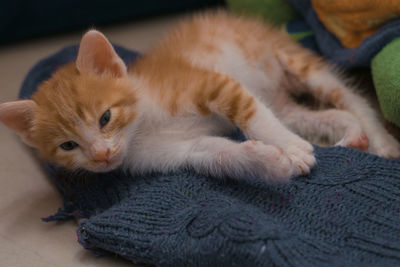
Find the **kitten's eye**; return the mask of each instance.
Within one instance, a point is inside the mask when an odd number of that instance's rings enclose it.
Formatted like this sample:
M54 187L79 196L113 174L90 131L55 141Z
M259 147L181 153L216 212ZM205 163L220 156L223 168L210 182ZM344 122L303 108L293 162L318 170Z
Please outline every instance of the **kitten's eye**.
M109 121L111 116L111 113L109 109L101 116L101 117L99 121L100 125L100 128L104 127Z
M68 151L72 150L78 146L78 144L76 142L72 141L68 141L63 143L59 146L63 149L67 151Z

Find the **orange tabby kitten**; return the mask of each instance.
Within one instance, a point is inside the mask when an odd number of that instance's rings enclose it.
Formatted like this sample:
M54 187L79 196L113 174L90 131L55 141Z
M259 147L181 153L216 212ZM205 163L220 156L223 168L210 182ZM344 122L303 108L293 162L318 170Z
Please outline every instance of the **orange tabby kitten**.
M296 134L307 137L326 136L338 145L353 147L386 157L400 157L400 145L385 130L374 111L363 98L354 93L321 58L291 40L284 34L270 28L258 21L236 17L220 12L196 17L177 26L147 54L128 69L105 37L99 31L91 30L83 36L76 61L57 70L50 79L42 84L31 99L0 104L0 121L19 134L26 143L36 148L45 159L73 169L83 168L95 172L106 172L121 166L133 172L157 171L166 172L185 166L191 166L200 173L237 178L255 176L271 181L286 181L295 176L308 173L315 163L312 145ZM314 111L298 105L292 100L291 94L307 92L322 102L334 105L336 109ZM236 127L240 128L249 140L241 143L221 137L233 131Z

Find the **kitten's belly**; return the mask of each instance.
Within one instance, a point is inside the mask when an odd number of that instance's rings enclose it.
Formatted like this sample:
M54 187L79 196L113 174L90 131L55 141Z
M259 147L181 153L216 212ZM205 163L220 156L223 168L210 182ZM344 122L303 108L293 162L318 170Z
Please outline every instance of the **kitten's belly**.
M205 55L203 54L197 54L196 51L191 51L191 55L187 54L192 64L207 69L228 75L241 83L244 88L251 94L268 106L272 105L283 76L283 71L279 63L271 52L269 52L267 47L259 56L258 58L254 60L249 59L243 54L242 50L233 43L229 42L222 42L218 44L221 52L222 53Z
M174 135L181 135L185 138L195 138L195 137L208 135L209 136L225 136L230 134L236 129L234 125L227 120L227 119L215 114L205 116L199 115L183 117L173 117L165 121L161 126L159 130L159 134Z

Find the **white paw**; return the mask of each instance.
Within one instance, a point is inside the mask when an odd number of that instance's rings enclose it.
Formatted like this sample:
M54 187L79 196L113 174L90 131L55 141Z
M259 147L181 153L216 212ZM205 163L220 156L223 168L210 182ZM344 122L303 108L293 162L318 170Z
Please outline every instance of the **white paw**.
M284 147L284 151L291 160L293 165L292 175L295 176L308 174L314 165L315 165L316 161L314 154L314 149L312 145L308 142L300 138L295 141L289 144Z
M268 181L281 182L286 182L296 176L303 174L307 174L315 163L315 159L313 155L313 148L311 145L301 144L297 146L292 145L284 148L272 145L267 145L259 141L248 141L241 143L252 164L252 171L256 171L256 175Z
M370 137L370 146L368 152L375 154L382 157L389 158L400 158L400 145L398 141L392 136L385 132L384 133L380 133L379 136L374 137Z
M259 141L250 140L252 141L246 141L241 144L246 154L251 165L249 170L257 176L264 179L269 181L280 182L285 182L289 181L292 176L292 162L280 147L271 145L267 145Z

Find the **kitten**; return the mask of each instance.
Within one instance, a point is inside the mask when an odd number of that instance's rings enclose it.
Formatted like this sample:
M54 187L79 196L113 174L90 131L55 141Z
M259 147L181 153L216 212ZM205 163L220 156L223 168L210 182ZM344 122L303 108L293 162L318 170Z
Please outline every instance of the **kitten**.
M292 177L309 173L316 162L311 144L300 137L326 136L337 145L357 148L385 157L400 157L400 144L387 133L375 112L362 97L356 94L340 79L331 66L308 50L293 42L284 34L255 20L235 17L223 12L218 12L198 16L177 26L147 54L128 69L105 37L99 31L91 30L82 37L76 61L57 70L49 80L41 84L31 99L0 104L0 121L20 135L27 144L36 148L44 159L72 169L85 169L95 172L107 172L120 166L133 172L161 171L166 173L188 165L201 173L218 177L227 176L234 178L258 177L271 181L287 181ZM337 108L320 111L311 110L297 104L290 95L309 92L322 103L329 103ZM239 127L249 140L239 143L222 137L233 131Z

